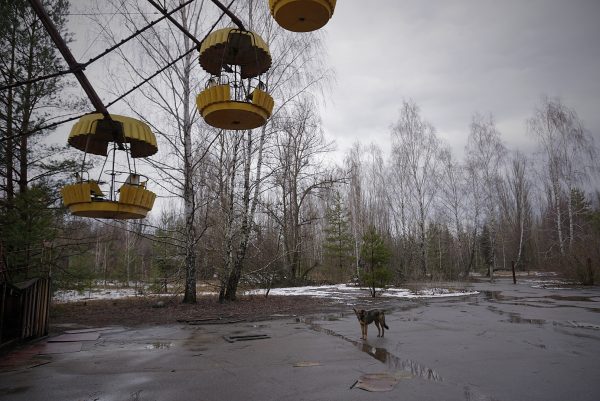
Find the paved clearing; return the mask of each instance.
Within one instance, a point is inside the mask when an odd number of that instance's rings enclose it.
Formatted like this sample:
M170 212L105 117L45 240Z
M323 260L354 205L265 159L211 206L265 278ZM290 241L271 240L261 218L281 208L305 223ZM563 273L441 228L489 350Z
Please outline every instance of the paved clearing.
M403 299L384 299L379 302L389 310L386 320L390 329L384 338L377 338L375 326L370 326L368 342L359 340L360 330L352 311L328 313L310 317L224 324L176 324L134 328L102 327L98 329L99 339L86 341L80 334L72 338L82 345L80 350L39 355L48 344L37 344L7 356L0 371L0 398L5 401L90 400L107 401L220 400L446 400L600 400L600 288L568 289L532 288L531 283L512 284L502 279L493 284L480 283L470 286L480 294L461 297L407 300ZM355 386L360 377L364 380L387 378L388 392L368 392ZM354 304L366 303L366 299L358 299Z

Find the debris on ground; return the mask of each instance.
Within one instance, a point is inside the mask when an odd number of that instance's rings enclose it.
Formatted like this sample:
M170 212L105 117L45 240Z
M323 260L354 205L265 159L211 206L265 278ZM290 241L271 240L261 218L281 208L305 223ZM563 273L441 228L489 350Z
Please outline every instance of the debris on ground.
M321 366L321 363L317 361L301 361L294 364L293 367L310 367Z
M356 387L366 391L375 392L384 392L391 391L398 384L401 379L405 379L412 378L412 376L409 372L401 371L393 373L386 372L378 373L372 373L361 375L359 378L351 387L352 388Z

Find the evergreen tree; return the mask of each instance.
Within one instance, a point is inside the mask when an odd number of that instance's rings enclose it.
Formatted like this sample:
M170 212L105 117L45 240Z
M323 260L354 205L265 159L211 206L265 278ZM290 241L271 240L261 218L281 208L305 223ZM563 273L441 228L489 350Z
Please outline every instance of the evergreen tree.
M490 239L490 233L488 225L484 223L480 237L480 247L481 255L483 259L483 263L487 270L488 277L494 266L494 257L493 246Z
M46 146L42 140L50 131L41 129L52 116L52 112L66 103L58 96L65 85L65 79L57 77L3 89L0 94L0 237L7 255L8 269L14 281L41 274L39 255L45 244L51 244L57 224L57 214L51 210L57 204L59 183L76 167L72 161L63 159L59 148ZM62 58L42 24L26 0L0 0L0 86L9 86L17 82L28 81L65 68ZM66 30L66 16L70 3L66 0L46 0L44 7L60 33L68 42L69 36Z
M391 254L388 248L385 244L382 237L377 232L375 228L371 225L363 237L363 244L361 250L361 259L364 264L364 268L361 274L361 282L369 287L371 296L375 297L378 288L384 288L391 280L392 274L389 268L388 264Z
M331 267L332 265L333 276L338 282L342 282L346 280L351 272L354 259L353 253L354 245L354 240L350 230L348 219L348 214L342 202L341 195L336 191L333 197L332 203L327 209L326 213L327 227L325 228L326 238L323 246L325 257Z
M4 210L0 214L0 224L3 242L7 252L6 261L12 281L20 281L30 277L37 276L48 268L43 264L49 261L44 259L44 246L53 240L56 234L53 223L57 212L47 207L52 202L50 189L46 186L39 186L35 185L24 192L17 193L12 202L12 207Z

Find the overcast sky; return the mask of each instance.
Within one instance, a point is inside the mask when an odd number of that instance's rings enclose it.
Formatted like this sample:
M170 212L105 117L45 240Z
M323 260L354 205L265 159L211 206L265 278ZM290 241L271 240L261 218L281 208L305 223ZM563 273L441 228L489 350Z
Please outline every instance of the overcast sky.
M357 140L365 144L376 142L385 150L389 149L390 127L397 119L402 99L412 99L420 106L422 116L436 128L438 135L451 145L458 157L462 156L472 115L476 112L493 115L508 148L532 151L532 140L527 136L525 122L532 115L542 96L560 97L566 105L575 109L589 131L600 141L600 0L339 0L334 15L324 29L329 65L336 72L336 81L328 94L322 115L326 135L338 144L337 160L341 161L346 150ZM71 46L78 59L86 60L106 47L98 37L99 28L85 16L72 16L69 24L76 38ZM80 0L72 3L72 12L85 11L98 0ZM99 69L106 68L106 63L96 63L87 70L97 85ZM70 128L68 123L52 136L63 141ZM121 101L111 111L119 113L124 106ZM115 98L100 91L105 101Z
M532 143L526 135L525 120L531 116L542 95L561 98L566 105L575 109L590 132L600 141L600 0L375 0L371 1L341 0L337 4L333 17L325 28L330 65L336 70L337 84L333 87L322 116L327 134L337 142L341 154L357 140L367 144L373 141L387 147L391 125L396 121L402 100L411 98L420 106L422 116L434 125L439 135L461 156L467 139L470 121L474 112L493 115L507 145L512 149L531 150Z

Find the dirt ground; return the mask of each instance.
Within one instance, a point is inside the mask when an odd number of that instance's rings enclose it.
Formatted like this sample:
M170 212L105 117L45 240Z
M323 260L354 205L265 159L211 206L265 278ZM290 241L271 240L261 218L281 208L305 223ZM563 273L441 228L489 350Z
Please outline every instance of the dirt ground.
M181 297L144 297L113 300L96 300L80 302L53 304L51 308L51 333L57 333L76 326L88 327L113 326L132 327L169 324L180 322L230 322L266 320L339 310L345 306L330 300L310 297L296 296L248 296L240 297L238 301L221 303L214 296L210 297L198 297L196 304L181 304Z

